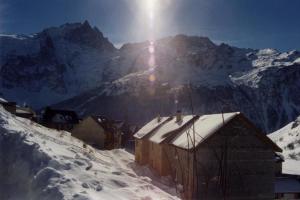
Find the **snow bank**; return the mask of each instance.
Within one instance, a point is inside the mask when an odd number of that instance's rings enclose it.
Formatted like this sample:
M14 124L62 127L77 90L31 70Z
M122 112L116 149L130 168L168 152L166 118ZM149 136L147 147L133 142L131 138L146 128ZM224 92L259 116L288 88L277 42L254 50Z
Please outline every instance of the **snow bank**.
M295 121L290 123L281 129L280 129L269 135L268 136L283 149L283 154L285 161L284 163L283 161L283 173L288 174L295 174L300 175L300 117L298 117Z
M123 150L103 151L98 151L89 146L84 149L82 142L70 136L68 132L57 131L43 127L28 120L15 117L0 107L0 197L1 200L11 199L16 200L20 199L24 200L47 199L51 200L68 199L82 200L101 199L178 199L175 195L175 190L161 183L153 176L153 180L144 176L145 169L135 165L133 155L130 154ZM164 191L155 186L156 185L164 189ZM173 195L169 195L170 191Z

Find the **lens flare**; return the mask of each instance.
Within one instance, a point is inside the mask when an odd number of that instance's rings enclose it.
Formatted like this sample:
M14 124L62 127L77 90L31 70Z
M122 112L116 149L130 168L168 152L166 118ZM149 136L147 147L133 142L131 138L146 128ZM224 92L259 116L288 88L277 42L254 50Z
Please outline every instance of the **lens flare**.
M156 64L155 60L155 56L154 55L150 55L150 57L148 63L149 67L154 68Z
M149 77L149 81L151 82L155 82L156 78L154 74L151 74Z
M151 73L148 78L151 83L154 83L156 80L156 76L154 75L156 66L155 52L154 37L156 28L155 25L155 19L158 6L158 0L145 0L146 2L146 11L148 15L149 33L149 39L150 41L148 47L149 57L148 62L149 72Z
M155 50L154 46L152 45L151 44L148 48L150 54L154 54Z

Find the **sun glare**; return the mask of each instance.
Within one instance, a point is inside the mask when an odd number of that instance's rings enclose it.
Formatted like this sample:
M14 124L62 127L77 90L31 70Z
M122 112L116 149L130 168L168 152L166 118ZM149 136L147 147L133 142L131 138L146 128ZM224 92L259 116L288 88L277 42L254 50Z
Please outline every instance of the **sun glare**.
M135 27L135 29L138 31L133 34L140 34L146 37L149 42L147 48L147 52L149 56L147 61L148 61L147 65L149 71L149 75L148 77L149 81L153 83L159 81L159 77L157 77L156 69L160 67L157 61L158 53L158 45L156 42L156 40L160 35L161 30L165 29L164 25L164 18L167 14L166 13L170 12L170 8L172 4L175 0L135 0L135 2L138 7L136 11L138 21Z
M148 49L150 56L148 61L149 69L151 73L149 76L149 81L151 82L155 82L156 78L154 74L155 72L156 63L155 62L155 52L154 37L153 37L155 33L155 16L157 9L157 0L144 0L146 1L145 5L146 7L146 11L148 16L149 32L150 30L149 36L150 34L150 38L148 38L150 42L149 43Z
M145 0L146 2L147 9L151 12L153 12L155 9L156 4L157 6L157 0Z

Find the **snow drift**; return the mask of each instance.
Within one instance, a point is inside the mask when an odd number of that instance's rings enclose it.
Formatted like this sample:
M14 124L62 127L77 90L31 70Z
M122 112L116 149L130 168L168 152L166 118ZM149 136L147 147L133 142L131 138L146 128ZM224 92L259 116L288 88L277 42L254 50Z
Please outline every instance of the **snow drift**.
M26 119L22 119L10 114L0 107L0 197L1 200L14 200L23 199L38 200L80 199L80 200L97 199L179 199L169 193L175 194L175 190L159 181L148 169L135 166L133 155L130 154L123 150L103 151L98 151L89 146L84 148L82 142L70 136L70 133L62 131L57 131L43 127ZM163 191L154 185L158 185L166 191ZM145 173L153 178L144 177Z
M269 135L268 136L283 149L283 155L285 160L283 163L283 173L288 174L295 174L300 175L300 118L299 116L296 120L290 123L284 127L280 129Z

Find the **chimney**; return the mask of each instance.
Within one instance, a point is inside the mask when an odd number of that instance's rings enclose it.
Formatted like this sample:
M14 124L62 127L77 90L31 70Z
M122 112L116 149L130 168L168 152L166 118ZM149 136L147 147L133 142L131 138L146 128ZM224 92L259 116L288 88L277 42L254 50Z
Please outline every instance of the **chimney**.
M178 110L176 113L176 122L178 122L182 121L182 115L181 110Z
M159 113L157 117L157 122L160 123L161 121L161 117Z

